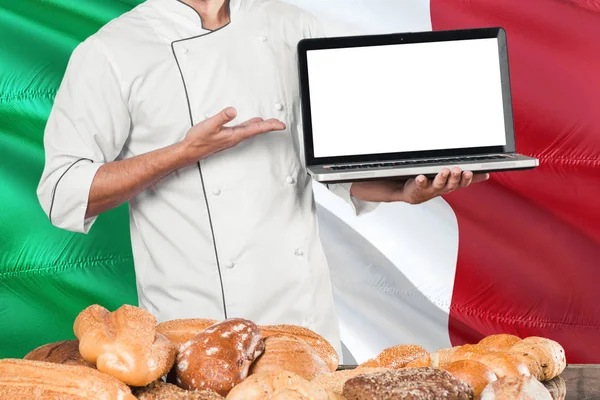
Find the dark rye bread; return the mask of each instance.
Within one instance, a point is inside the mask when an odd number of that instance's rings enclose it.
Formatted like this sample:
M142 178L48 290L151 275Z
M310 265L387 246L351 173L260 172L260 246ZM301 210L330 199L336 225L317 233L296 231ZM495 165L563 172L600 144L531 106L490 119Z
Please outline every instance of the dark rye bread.
M446 371L425 367L385 371L373 374L362 375L352 378L345 383L343 393L344 397L348 400L462 400L474 399L473 388L466 383L454 378Z

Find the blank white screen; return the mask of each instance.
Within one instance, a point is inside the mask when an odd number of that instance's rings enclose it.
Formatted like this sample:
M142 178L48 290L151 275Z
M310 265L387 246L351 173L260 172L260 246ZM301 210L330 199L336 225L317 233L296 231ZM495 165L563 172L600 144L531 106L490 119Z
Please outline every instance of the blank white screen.
M323 157L495 146L506 145L498 47L497 38L444 42L394 45L307 51L314 150L315 158Z

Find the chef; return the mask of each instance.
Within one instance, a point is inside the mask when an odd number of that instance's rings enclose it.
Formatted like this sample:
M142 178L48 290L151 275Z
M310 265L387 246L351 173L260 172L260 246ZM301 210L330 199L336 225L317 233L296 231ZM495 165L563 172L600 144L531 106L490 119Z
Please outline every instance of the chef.
M74 49L48 121L44 138L46 162L38 190L39 201L54 226L86 234L101 213L129 201L131 236L140 305L161 320L201 317L215 319L243 317L261 324L285 323L306 326L330 341L342 353L327 262L319 237L312 184L302 163L301 129L295 48L300 39L324 34L314 17L294 6L275 0L149 0L109 23ZM404 201L414 205L485 178L468 172L443 170L433 181L421 176L407 182L376 182L332 185L328 188L347 202L357 215L371 211L379 202Z

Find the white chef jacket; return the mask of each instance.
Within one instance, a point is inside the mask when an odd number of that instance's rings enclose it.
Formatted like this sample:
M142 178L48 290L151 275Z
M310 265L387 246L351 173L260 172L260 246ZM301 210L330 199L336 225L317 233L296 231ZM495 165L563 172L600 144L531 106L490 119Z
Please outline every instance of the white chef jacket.
M296 64L296 45L300 39L320 34L316 18L296 7L275 0L230 0L231 23L216 31L206 31L196 10L177 0L149 0L108 24L74 49L45 131L46 165L37 191L40 203L54 225L71 231L87 233L97 218L85 218L90 188L96 171L105 163L140 155L181 141L190 127L232 105L239 112L234 124L253 117L278 118L287 124L287 130L258 136L200 161L197 165L177 170L129 202L132 245L140 306L154 314L159 321L199 317L218 319L244 317L261 324L287 323L305 326L323 335L341 354L339 332L327 263L319 236L312 185L303 165L299 95ZM346 200L358 214L372 210L376 205L349 197L349 185L331 185L329 189Z

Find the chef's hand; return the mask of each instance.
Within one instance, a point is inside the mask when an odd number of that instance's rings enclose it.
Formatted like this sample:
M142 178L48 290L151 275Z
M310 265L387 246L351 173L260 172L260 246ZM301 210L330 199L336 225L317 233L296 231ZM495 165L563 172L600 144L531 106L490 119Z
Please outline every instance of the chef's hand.
M460 168L454 167L451 172L449 169L444 169L432 180L428 180L425 176L421 175L411 179L399 181L395 180L369 181L353 183L351 187L351 195L358 199L375 202L405 202L411 204L420 204L434 198L451 192L459 188L465 188L474 183L485 181L489 178L489 174L474 174L469 171L462 172Z
M286 130L285 123L275 119L264 120L261 118L254 118L235 126L229 127L224 127L224 125L232 121L237 116L237 112L233 107L228 107L216 115L206 120L195 125L188 131L183 143L186 147L188 156L192 158L191 162L195 162L212 154L235 146L244 140L268 132Z

